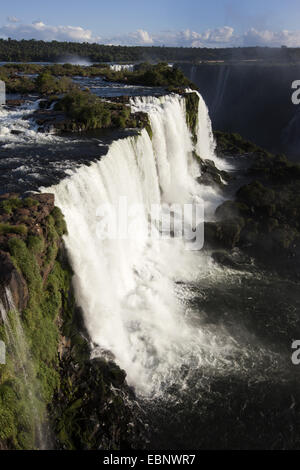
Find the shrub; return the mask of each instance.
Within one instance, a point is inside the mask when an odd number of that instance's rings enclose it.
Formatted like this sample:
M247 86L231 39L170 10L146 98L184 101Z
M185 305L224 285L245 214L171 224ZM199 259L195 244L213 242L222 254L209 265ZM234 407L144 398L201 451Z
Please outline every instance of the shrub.
M27 229L26 225L12 225L5 223L0 223L0 235L9 234L7 233L12 233L24 236L27 234Z
M28 197L24 199L23 202L24 207L31 208L35 206L37 207L39 206L39 202L35 199Z
M112 125L123 128L126 127L128 119L130 118L130 108L122 104L108 103L103 101L96 96L88 92L78 91L73 91L67 94L55 105L55 109L63 111L73 122L83 130L106 128Z
M27 246L30 251L35 255L37 255L43 252L45 244L44 241L44 239L40 237L30 235L27 240Z
M17 198L12 198L10 199L6 199L0 202L0 207L5 213L10 214L12 213L14 209L16 209L22 207L22 200Z

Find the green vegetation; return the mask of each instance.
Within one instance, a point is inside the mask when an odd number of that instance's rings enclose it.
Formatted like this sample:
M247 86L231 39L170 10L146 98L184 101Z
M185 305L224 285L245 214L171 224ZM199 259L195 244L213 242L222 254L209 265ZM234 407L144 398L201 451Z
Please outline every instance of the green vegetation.
M192 88L196 88L194 84L186 78L181 70L175 67L169 67L167 63L160 63L156 65L152 65L148 63L143 63L135 67L137 68L132 72L125 70L118 72L111 70L109 66L104 64L100 64L86 67L78 66L74 66L69 64L59 65L59 64L44 66L33 64L7 64L0 67L0 78L6 82L7 91L13 93L19 93L23 94L35 92L44 95L58 94L67 93L77 88L71 78L75 76L92 77L101 76L107 80L115 82L122 82L131 84L166 88L170 91L178 91L188 87Z
M4 223L0 223L0 235L11 233L22 235L26 235L27 233L27 227L24 225L23 224L19 225L12 225Z
M36 256L40 254L44 251L45 246L45 242L43 238L41 237L30 235L29 235L27 239L27 246L28 250Z
M194 142L196 141L197 137L198 112L199 102L199 96L195 93L187 93L183 96L185 96L186 108L186 116L187 124L192 134Z
M160 63L156 65L152 65L148 63L144 63L137 66L135 71L131 72L127 70L116 72L109 69L105 72L106 78L111 81L124 82L133 85L140 85L152 87L164 87L169 89L169 92L179 88L196 88L194 84L188 79L185 76L181 70L175 67L169 67L167 63Z
M54 204L54 198L50 195L37 195L24 199L13 196L1 200L0 217L9 227L1 237L0 247L4 261L4 275L11 272L17 284L16 291L12 285L12 293L21 311L8 312L9 322L4 324L0 321L0 339L5 341L7 346L7 363L0 366L0 447L11 449L33 449L38 446L39 424L44 423L47 412L58 448L67 449L77 449L120 448L129 439L139 426L129 426L133 421L133 413L126 403L126 396L130 392L125 382L125 373L114 363L99 359L91 360L89 338L83 326L81 309L76 308L71 282L73 274L60 239L66 232L66 226L62 213ZM27 213L26 233L12 233L15 229L11 222L17 222Z
M291 162L284 155L273 155L248 141L244 141L240 135L216 132L219 155L242 155L249 154L252 163L246 174L251 181L238 190L234 201L226 201L215 211L219 222L207 224L206 238L209 244L216 246L220 245L226 248L237 246L244 249L254 256L267 262L276 265L280 269L286 268L288 273L295 272L300 243L300 165Z
M218 152L222 155L239 155L246 154L250 153L261 154L262 158L269 157L272 155L269 152L253 143L245 139L237 133L231 133L216 131L213 133L217 143L217 148Z
M21 225L13 226L8 224L0 223L0 233L16 233L15 237L7 239L7 248L17 269L25 279L29 294L27 306L21 313L21 323L24 330L30 354L30 382L35 384L34 388L33 405L28 401L28 392L24 392L24 382L22 385L22 373L17 370L13 358L15 351L8 351L8 361L6 365L0 366L0 440L4 441L11 447L18 449L34 448L36 444L36 422L33 418L31 406L35 408L39 418L42 422L45 417L45 406L52 401L53 396L60 386L60 377L58 359L58 344L60 336L59 318L64 311L68 317L72 316L74 301L72 296L71 281L72 273L70 268L63 258L58 258L59 244L62 235L66 233L66 226L61 211L55 207L43 222L43 235L37 236L32 234L30 226ZM11 210L26 206L35 209L40 203L32 198L23 199L13 198L1 201L2 207ZM4 327L0 322L0 339L7 340ZM11 325L16 319L11 311Z
M28 197L23 199L22 198L22 203L24 207L28 208L37 207L39 206L39 202L35 199Z
M9 93L15 93L24 94L37 93L41 95L62 94L77 88L73 81L68 76L55 74L55 70L50 67L37 66L33 64L23 64L17 65L5 65L0 67L0 79L6 82L6 91ZM32 74L39 73L35 79ZM29 76L23 75L24 74L29 74Z
M42 95L60 94L68 92L77 88L76 86L70 78L64 76L60 78L55 78L50 72L46 71L39 74L35 81L35 88L38 93Z
M28 94L36 92L36 88L33 80L27 77L11 77L13 78L8 78L5 80L6 84L6 91L9 93Z
M114 127L123 128L136 126L136 121L131 113L130 107L123 104L109 102L103 101L96 96L88 92L80 91L74 91L64 96L55 106L55 110L63 111L67 117L71 119L70 130L84 130Z
M15 209L20 208L22 207L23 203L21 199L13 197L13 198L2 200L0 200L0 209L1 209L7 214L11 214Z
M300 48L279 48L257 47L233 48L199 48L165 47L146 47L110 46L98 44L70 42L62 42L54 41L50 42L34 40L23 40L19 41L10 39L6 40L0 39L0 60L3 61L59 61L68 55L73 56L77 56L90 59L93 62L119 62L162 61L187 61L192 62L197 61L224 60L228 61L241 60L263 60L273 62L300 61Z

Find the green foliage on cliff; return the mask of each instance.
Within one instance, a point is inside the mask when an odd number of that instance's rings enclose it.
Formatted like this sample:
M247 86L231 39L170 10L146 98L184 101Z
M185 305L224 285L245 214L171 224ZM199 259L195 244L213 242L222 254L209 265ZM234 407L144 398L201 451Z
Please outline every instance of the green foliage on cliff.
M96 129L112 127L119 127L124 128L128 125L132 126L132 122L130 122L131 112L129 107L122 104L107 102L103 101L96 96L90 93L81 91L75 91L66 95L55 105L55 109L62 111L73 121L73 125L76 129L78 127L82 130Z
M18 198L10 198L12 199L7 199L0 201L0 208L7 214L11 214L14 209L22 207L22 200Z
M124 82L133 85L140 85L152 87L160 87L169 88L171 92L173 88L197 88L188 78L187 79L181 70L175 67L171 67L166 63L163 62L156 65L152 65L148 63L139 64L133 72L126 70L116 72L112 70L108 69L104 72L107 79L111 81L120 82Z
M24 225L23 224L19 225L13 225L4 223L0 223L0 235L11 233L22 235L26 235L27 233L27 227Z
M185 96L186 108L186 118L187 124L192 134L194 142L197 138L198 111L199 103L199 96L195 93L187 93L183 96Z
M45 420L46 406L52 399L55 392L60 388L60 378L58 356L58 345L60 337L60 318L65 311L71 317L74 306L71 285L72 272L67 263L58 255L61 236L66 233L66 226L61 211L55 207L43 223L43 235L36 236L30 233L24 238L15 237L8 240L8 248L14 264L25 279L29 294L28 302L26 308L20 313L21 325L26 337L26 347L30 356L27 373L30 384L34 384L30 401L21 369L16 368L16 355L14 351L7 351L7 364L0 366L0 439L9 447L19 449L34 449L37 441L37 422ZM39 203L33 199L28 198L19 203L11 202L9 207L32 206L36 207ZM4 325L0 323L0 338L9 344ZM16 313L9 312L11 328L18 328L13 324L17 321Z
M243 139L243 137L237 133L231 133L219 131L215 131L214 136L216 140L217 145L217 149L220 154L227 155L239 155L251 153L260 154L264 157L270 157L271 155L268 151L247 140Z
M298 260L300 245L300 165L290 161L283 155L273 155L252 143L245 140L239 135L220 132L214 132L217 140L217 150L219 155L242 156L246 155L250 157L248 170L246 174L249 182L241 187L236 193L234 201L226 201L215 211L219 222L206 224L206 239L208 244L225 246L230 248L237 246L247 251L253 256L260 259L279 270L286 269L290 276L293 271L298 272Z
M27 246L30 252L34 254L35 256L41 254L43 251L45 247L45 242L43 238L41 237L30 235L29 235L27 239Z

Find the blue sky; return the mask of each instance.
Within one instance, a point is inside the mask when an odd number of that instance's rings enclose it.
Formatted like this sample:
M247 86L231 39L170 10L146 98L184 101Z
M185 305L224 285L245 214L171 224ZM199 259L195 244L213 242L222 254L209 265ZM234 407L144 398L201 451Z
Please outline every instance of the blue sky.
M175 45L200 47L199 46L216 47L238 45L279 45L300 46L300 0L294 0L143 0L80 0L53 0L46 2L39 0L11 0L1 5L0 22L0 37L25 38L88 41L112 44Z

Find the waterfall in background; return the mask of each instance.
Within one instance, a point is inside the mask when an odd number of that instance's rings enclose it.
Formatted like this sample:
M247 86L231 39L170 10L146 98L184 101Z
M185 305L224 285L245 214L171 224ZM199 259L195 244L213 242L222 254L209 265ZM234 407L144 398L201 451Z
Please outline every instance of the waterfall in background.
M65 240L75 274L74 279L76 298L84 313L85 322L95 347L94 356L110 351L114 354L116 362L126 370L128 382L136 388L137 393L147 397L158 396L163 393L166 386L181 382L182 367L191 369L204 368L214 363L215 370L226 368L230 362L225 359L235 347L233 341L225 335L194 324L192 315L185 305L184 283L196 281L200 274L212 270L212 261L204 253L186 250L184 240L175 238L163 239L151 239L141 236L136 240L118 239L102 239L97 236L99 225L99 205L118 206L120 199L126 197L129 205L139 204L144 208L133 215L142 233L147 233L150 204L204 202L206 218L211 218L217 205L223 200L215 188L198 185L199 166L193 155L193 144L191 134L186 123L185 100L176 94L159 98L149 97L131 99L133 111L148 111L153 133L152 141L145 129L138 136L116 141L111 145L107 155L100 161L79 168L57 185L43 190L55 193L57 204L64 212L69 234ZM205 158L215 159L213 139L208 115L200 98L197 152Z
M17 381L18 392L26 404L28 417L30 424L35 434L36 445L38 449L46 449L46 445L45 438L43 434L41 416L42 416L41 403L36 396L40 393L39 386L29 350L26 338L21 322L19 313L14 304L11 292L7 287L3 297L3 302L0 298L0 315L4 325L6 338L6 355L7 361L11 360L13 364L14 377Z

